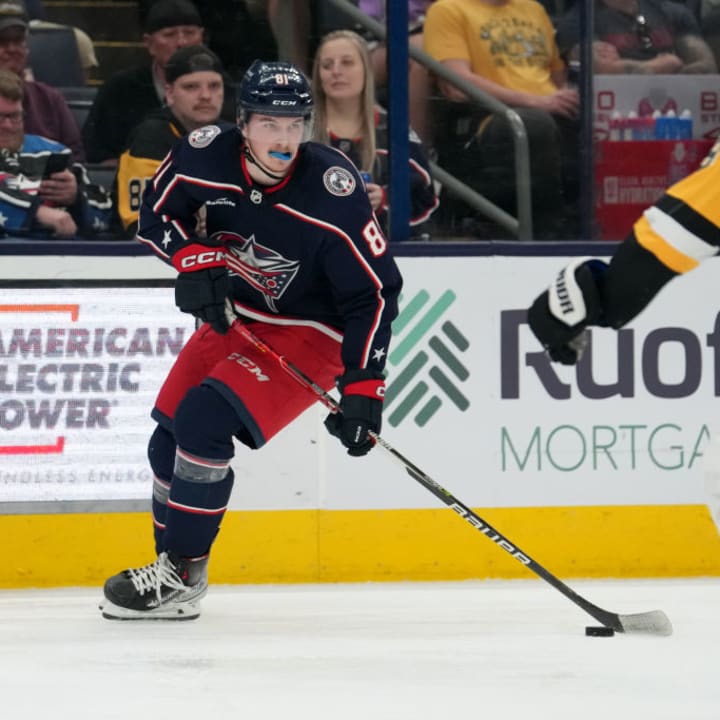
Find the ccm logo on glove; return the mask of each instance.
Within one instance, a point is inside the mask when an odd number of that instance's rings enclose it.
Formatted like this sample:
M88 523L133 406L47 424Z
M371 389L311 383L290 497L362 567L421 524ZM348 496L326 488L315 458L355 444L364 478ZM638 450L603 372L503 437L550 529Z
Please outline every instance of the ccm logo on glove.
M184 272L213 267L223 267L225 264L225 255L222 249L212 249L202 245L194 243L187 246L177 251L172 259L173 266L180 272Z
M372 379L372 380L359 381L345 386L344 395L362 395L371 398L378 398L383 399L385 395L385 385L383 380Z

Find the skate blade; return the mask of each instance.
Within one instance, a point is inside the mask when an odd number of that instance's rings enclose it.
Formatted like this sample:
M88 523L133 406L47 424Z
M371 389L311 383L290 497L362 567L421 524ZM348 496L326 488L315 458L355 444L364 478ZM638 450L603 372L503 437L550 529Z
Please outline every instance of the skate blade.
M153 621L184 621L197 619L200 615L200 607L194 603L187 602L180 605L168 606L145 611L134 610L118 606L108 600L104 600L98 605L103 618L110 620Z

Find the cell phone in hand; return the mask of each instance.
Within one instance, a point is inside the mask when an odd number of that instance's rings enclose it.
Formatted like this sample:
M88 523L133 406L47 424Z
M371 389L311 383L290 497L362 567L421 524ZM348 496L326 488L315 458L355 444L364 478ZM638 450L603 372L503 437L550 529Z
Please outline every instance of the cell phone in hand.
M53 153L48 155L45 167L43 173L43 178L48 178L52 175L63 171L69 167L71 158L69 153Z

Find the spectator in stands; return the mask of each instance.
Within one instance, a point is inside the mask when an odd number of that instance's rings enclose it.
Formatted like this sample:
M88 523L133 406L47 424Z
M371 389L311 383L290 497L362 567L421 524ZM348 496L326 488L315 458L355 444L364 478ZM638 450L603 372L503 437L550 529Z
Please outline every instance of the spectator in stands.
M123 228L128 233L135 233L140 202L144 188L177 140L191 131L218 121L223 103L223 67L218 57L204 46L188 46L180 49L173 54L165 67L166 91L166 107L148 115L135 129L128 149L120 157L117 176L117 208Z
M25 128L28 132L55 140L70 148L74 160L81 160L85 157L80 130L62 94L57 90L43 83L24 79L23 105L25 116ZM28 21L23 4L16 0L0 2L0 69L15 73L19 78L24 78L27 69L28 51L27 39Z
M11 71L0 70L0 224L5 233L53 234L66 237L75 235L78 231L82 234L92 234L107 229L111 207L110 197L100 188L91 184L82 165L72 162L70 149L61 144L35 134L24 134L23 81Z
M132 131L147 114L162 107L166 83L165 66L172 54L181 47L202 44L203 30L201 18L195 6L188 0L160 0L151 6L146 18L143 39L151 62L140 66L121 71L108 79L100 88L84 125L83 132L87 157L90 162L116 165L121 154L127 147ZM223 116L231 122L235 118L234 93L226 86Z
M424 31L426 51L461 78L514 109L523 121L529 140L534 229L537 239L565 239L577 232L569 213L577 192L576 162L579 98L577 90L566 85L566 68L554 42L554 28L544 8L531 0L438 0L428 8ZM458 124L442 129L450 141L437 142L440 155L455 173L510 213L516 209L514 164L514 146L510 127L503 116L497 116L464 104L460 107ZM440 82L440 89L451 102L466 103L467 97L450 83Z
M224 66L225 70L233 80L238 81L253 61L258 58L268 61L277 59L277 45L271 26L271 13L288 11L288 1L266 0L193 0L199 12L206 35L206 45L217 54ZM143 22L153 4L159 0L139 0L138 7L141 23Z
M299 7L290 19L285 15L275 18L270 4L271 21L274 18L279 43L285 39L284 46L292 45L295 62L305 67L303 56L309 51L312 57L312 45L319 44L320 39L334 30L352 29L367 40L376 88L387 88L387 45L337 7L318 0L311 0L306 3L292 3ZM427 99L431 89L430 76L424 66L411 60L408 71L409 105L410 124L424 143L429 144L432 139L431 123L428 113ZM421 50L423 45L422 31L426 10L434 0L408 0L409 30L409 42ZM363 12L371 18L381 23L386 23L385 0L350 0ZM290 38L281 37L281 20L290 26Z
M672 0L595 0L593 56L594 71L603 74L686 74L717 73L717 67L712 50L703 38L696 18L683 4ZM562 54L571 58L577 57L580 32L579 12L576 4L558 23L557 43Z
M315 140L334 146L349 156L360 170L369 174L371 179L366 185L370 202L384 229L387 229L388 144L386 113L378 108L375 102L374 83L367 44L362 37L350 30L339 30L329 34L321 40L314 63L312 81L315 100ZM428 163L418 136L410 130L410 178L411 224L417 232L438 206Z

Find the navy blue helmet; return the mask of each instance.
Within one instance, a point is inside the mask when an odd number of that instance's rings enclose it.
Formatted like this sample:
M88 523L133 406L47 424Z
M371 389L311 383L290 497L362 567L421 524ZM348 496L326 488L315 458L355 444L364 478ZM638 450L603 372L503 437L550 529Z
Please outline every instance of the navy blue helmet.
M240 84L238 96L238 116L245 119L252 113L280 116L310 116L313 108L313 101L310 83L303 73L290 63L281 61L269 62L255 60L245 74Z

